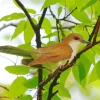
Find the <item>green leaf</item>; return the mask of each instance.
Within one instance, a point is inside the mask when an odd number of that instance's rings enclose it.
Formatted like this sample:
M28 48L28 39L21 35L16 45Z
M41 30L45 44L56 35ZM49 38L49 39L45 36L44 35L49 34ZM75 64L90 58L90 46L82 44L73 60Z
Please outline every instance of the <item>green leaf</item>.
M89 49L89 50L85 52L86 57L90 60L88 61L91 61L91 63L95 64L95 53L91 50L93 49Z
M96 81L98 78L97 71L97 69L98 68L94 67L89 77L89 83Z
M10 73L20 75L24 75L29 73L30 68L28 66L22 65L18 65L14 66L7 66L5 69Z
M86 83L86 72L84 66L85 65L77 65L79 66L74 66L73 65L72 70L74 77L79 84L84 87Z
M71 98L71 96L69 92L64 86L63 84L59 84L58 86L57 84L58 95L61 96Z
M50 21L46 18L44 18L42 25L42 27L45 31L46 34L51 33L52 26L51 25ZM37 18L40 20L40 17Z
M46 34L48 35L41 37L44 38L50 38L54 36L57 36L58 32L56 31L52 32L54 33Z
M17 100L32 100L33 99L31 95L26 95L24 96Z
M15 38L24 31L25 25L25 21L23 20L21 20L18 24L13 35L12 34L11 40Z
M58 9L58 15L59 17L62 11L62 7L60 6Z
M45 0L44 5L43 3L42 9L54 4L58 3L58 0Z
M69 69L63 72L60 76L60 83L64 85L70 72L71 70L71 68L69 68Z
M36 11L34 9L26 8L29 13L36 14Z
M24 82L24 86L28 88L36 88L36 87L38 84L38 76L33 76L33 78L29 79Z
M100 55L100 45L96 45L92 48L95 52L95 53Z
M83 64L81 62L79 66L78 64L79 76L80 81L82 81L85 77L86 79L86 72Z
M81 11L82 11L89 7L90 6L92 6L95 2L96 4L97 0L90 0L86 5L82 7Z
M99 0L94 4L93 8L94 6L94 13L96 18L98 18L98 17L100 14L100 9L99 11L100 5L100 1Z
M100 80L100 59L96 64L95 68L96 66L96 69L97 75Z
M91 22L91 21L85 11L79 11L77 8L72 14L76 19L82 22L87 25L88 24L92 23ZM69 10L72 11L72 10L73 9ZM83 16L84 16L84 17L83 18Z
M31 41L34 35L34 31L31 26L29 21L27 19L26 24L26 26L24 30L24 39L25 43L31 43Z
M23 77L17 77L13 82L10 87L9 92L9 93L10 98L17 98L17 97L22 95L27 89L23 84L26 79Z
M33 48L30 43L26 43L28 44L22 44L17 47L25 50L33 50Z
M16 6L17 7L21 9L20 7L15 0L13 0L13 2Z
M53 100L62 100L58 97L60 96L54 95L52 99ZM43 100L44 100L44 99L43 98Z
M12 13L12 14L5 16L0 19L0 21L5 21L16 20L21 18L25 18L26 17L25 14L21 13Z

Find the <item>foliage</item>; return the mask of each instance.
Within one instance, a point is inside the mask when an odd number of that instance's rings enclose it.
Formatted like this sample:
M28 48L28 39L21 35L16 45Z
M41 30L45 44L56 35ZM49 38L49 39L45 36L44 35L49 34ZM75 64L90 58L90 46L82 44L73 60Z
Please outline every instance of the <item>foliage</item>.
M98 0L45 0L45 1L42 7L41 6L41 10L44 10L47 6L48 10L50 6L51 8L52 12L49 12L50 14L50 16L52 16L56 23L54 23L52 24L52 19L45 17L41 26L44 31L46 35L47 36L43 36L42 39L46 38L49 40L46 46L52 43L54 43L55 42L50 39L55 36L56 37L57 37L56 43L59 39L61 41L63 37L62 30L64 31L64 35L68 35L71 32L75 32L80 34L86 39L88 39L91 33L99 15L100 15L99 7L100 5L100 1ZM96 81L94 80L100 79L100 70L99 65L100 67L100 61L96 62L95 59L96 55L100 55L100 46L98 45L97 45L95 46L89 50L83 53L78 60L77 60L75 65L71 68L62 73L58 81L56 81L60 83L55 85L53 91L54 93L57 89L58 90L57 94L55 94L52 98L52 100L59 100L63 97L67 98L71 98L71 95L68 89L70 88L65 88L65 84L70 72L72 72L75 79L81 86L85 88L86 85L90 83ZM21 47L25 49L32 49L31 45L32 40L35 36L36 30L34 30L29 20L24 13L12 13L14 14L7 15L1 18L0 21L5 21L20 20L16 27L14 32L11 38L13 40L17 37L22 33L24 34L23 39L24 37L24 43L26 44L21 44L17 47ZM26 95L25 92L29 90L27 89L33 89L37 88L38 84L38 78L37 74L35 74L29 79L27 79L23 76L19 76L14 80L9 89L9 96L11 99L14 98L18 98L18 100L31 100L33 99L31 95ZM7 66L5 69L10 73L17 75L27 75L31 69L29 66L18 65L16 66ZM43 90L43 100L47 100L48 92L50 85L53 81L52 79L48 84L45 84L45 90ZM40 14L37 19L36 17L32 18L32 22L33 21L35 25L41 20L42 15L40 16ZM39 13L36 13L36 8L35 10L31 8L26 8L29 14L30 13L34 15ZM66 25L66 29L63 29L63 22L68 23L66 22L70 22L73 25L70 27L71 26L67 27ZM72 15L79 23L69 20L67 20L67 17L69 16ZM45 69L43 69L43 75L44 79L47 77L49 72ZM64 11L65 13L67 8L71 14L67 15L61 16L59 15L64 14ZM17 3L15 2L18 0L13 0L16 5L14 5L18 7L21 9ZM93 64L94 67L90 73L89 72L91 68L91 64ZM99 30L97 38L100 39L100 30ZM57 6L56 9L52 9L52 6ZM53 31L52 27L53 27L54 24L56 29ZM57 11L55 16L51 13L54 12ZM60 23L57 23L57 20L58 18ZM44 42L43 44L42 42L42 46L45 46ZM41 33L40 33L41 35L43 34ZM58 24L58 28L57 26Z

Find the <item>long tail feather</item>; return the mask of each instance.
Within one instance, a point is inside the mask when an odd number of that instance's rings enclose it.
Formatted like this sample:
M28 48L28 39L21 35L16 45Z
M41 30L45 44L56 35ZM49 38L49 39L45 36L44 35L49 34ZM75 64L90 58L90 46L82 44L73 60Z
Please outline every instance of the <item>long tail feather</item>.
M0 46L0 52L4 53L9 54L20 56L27 57L32 57L31 54L32 53L26 50L21 49L17 47L11 46Z

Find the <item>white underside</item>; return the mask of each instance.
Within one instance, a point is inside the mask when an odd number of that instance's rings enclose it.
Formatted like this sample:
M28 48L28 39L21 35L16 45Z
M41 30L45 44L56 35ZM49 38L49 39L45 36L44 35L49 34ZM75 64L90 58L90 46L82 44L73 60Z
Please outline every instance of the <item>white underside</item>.
M80 45L80 42L78 41L74 41L74 40L70 42L69 43L69 44L73 51L70 59L65 59L67 60L60 61L58 65L61 66L63 64L64 65L67 61L68 60L69 60L69 64L75 56Z

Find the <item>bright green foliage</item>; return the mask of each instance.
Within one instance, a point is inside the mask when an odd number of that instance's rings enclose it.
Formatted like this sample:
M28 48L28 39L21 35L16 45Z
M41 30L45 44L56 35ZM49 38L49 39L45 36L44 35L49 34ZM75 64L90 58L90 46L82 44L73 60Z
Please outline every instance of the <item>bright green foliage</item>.
M33 9L27 8L27 11L32 14L36 14L36 11Z
M24 82L24 86L28 88L35 88L37 86L38 82L38 76L36 75L37 76L33 76L33 78L29 79Z
M21 13L12 13L12 14L5 16L0 19L0 21L5 21L16 20L21 18L25 18L26 17L25 14Z
M52 32L54 33L46 34L48 35L41 37L44 38L50 38L54 36L57 36L57 31Z
M99 11L100 5L100 1L98 0L97 1L94 5L95 11L94 11L96 19L97 17L98 19L98 17L100 14L100 9Z
M89 83L96 81L98 78L96 69L97 71L97 69L98 68L94 67L89 77Z
M17 98L19 95L19 98L22 94L23 96L23 93L28 89L23 85L25 84L23 84L26 79L23 77L17 77L13 82L10 87L9 92L10 99L11 98Z
M42 24L42 28L46 31L44 32L48 34L50 33L51 33L51 31L52 27L50 21L46 18L44 18L44 20ZM37 18L40 20L40 17Z
M64 85L65 85L65 83L67 79L67 77L68 77L71 70L71 68L69 68L69 69L65 71L61 74L59 82Z
M59 83L56 87L55 85L54 92L57 90L58 90L58 94L59 96L71 98L71 96L69 92L64 86L64 85L60 83L60 85Z
M28 66L22 65L18 65L14 66L7 66L5 69L10 73L18 75L24 75L29 73L30 68Z
M34 35L34 31L31 26L28 20L27 19L26 24L24 31L24 39L25 43L31 43L31 41Z
M62 7L60 6L58 9L58 15L59 17L62 11Z
M33 50L33 48L30 43L26 44L22 44L17 47L25 50Z
M54 4L58 3L58 0L45 0L44 5L43 3L42 9Z
M92 6L95 2L96 4L97 0L91 0L83 7L82 7L81 11L84 10L90 6Z
M52 11L58 19L66 36L70 33L73 32L81 34L85 40L88 40L89 36L92 32L94 26L100 13L100 0L44 0L42 8L41 6L41 10L44 10L44 8L48 7L48 11L46 14L49 14L49 6L50 6ZM72 67L64 71L60 76L60 78L56 82L60 83L53 87L53 91L54 93L57 89L58 90L57 94L51 99L54 100L63 100L62 98L64 97L70 99L72 94L69 91L70 86L66 89L65 86L67 82L66 80L69 80L69 73L70 75L74 74L73 75L70 79L70 81L73 76L77 82L83 87L87 86L87 84L91 83L99 79L100 79L100 61L97 62L95 61L96 55L100 55L100 45L98 44L82 54L80 57ZM12 40L19 36L22 32L24 34L23 39L24 37L24 44L21 44L17 47L26 50L32 50L36 47L33 48L32 39L35 38L35 32L31 26L30 22L29 21L24 13L12 13L1 18L0 21L9 21L18 20L19 22L11 38ZM29 89L32 89L37 88L38 84L38 74L34 75L29 79L25 79L24 77L17 77L13 82L10 87L9 92L10 98L18 98L18 100L31 100L33 99L31 95L27 95L23 93ZM46 44L44 40L41 46L48 46L57 42L62 41L62 36L61 31L58 26L59 32L56 28L56 23L55 17L54 19L52 15L47 15L44 19L41 27L42 27L40 31L41 39L47 39L48 41ZM18 75L24 75L28 74L30 69L28 66L18 65L16 66L7 66L5 69L10 73ZM38 23L41 17L40 12L37 12L37 10L32 8L26 8L27 12L30 14L35 25L37 25L36 28L38 27ZM43 64L43 67L45 67L51 70L54 69L51 73L48 69L43 69L43 80L45 80L48 76L50 74L58 67L57 63L51 63L47 64ZM43 100L47 100L49 87L53 79L42 88L44 88L43 93ZM67 14L67 10L69 11L67 20L72 21L70 26L68 21L61 20L59 19L67 16L63 14L65 11ZM100 28L97 36L97 40L100 40ZM79 51L84 48L87 44L83 44L80 48ZM15 1L16 0L13 0L13 1L17 7L21 9ZM43 29L46 35L44 37L42 34L42 29ZM78 24L72 23L73 22L77 20L79 22ZM70 16L74 17L76 20L71 20ZM53 37L56 37L55 40L52 40ZM52 6L56 6L54 10ZM93 69L91 69L91 64L93 67ZM68 81L69 83L68 85L72 83ZM63 29L63 27L68 27L66 28ZM66 12L65 9L65 8L67 8ZM70 73L72 70L72 74ZM34 56L35 54L31 55ZM56 15L55 13L56 10ZM68 26L63 26L66 25Z
M15 30L14 34L13 34L11 39L14 39L15 38L23 32L25 27L25 21L23 20L21 20L18 24Z
M99 79L100 79L100 61L98 61L95 66L96 68L96 72Z
M32 96L28 95L27 95L25 96L24 96L17 100L32 100Z

